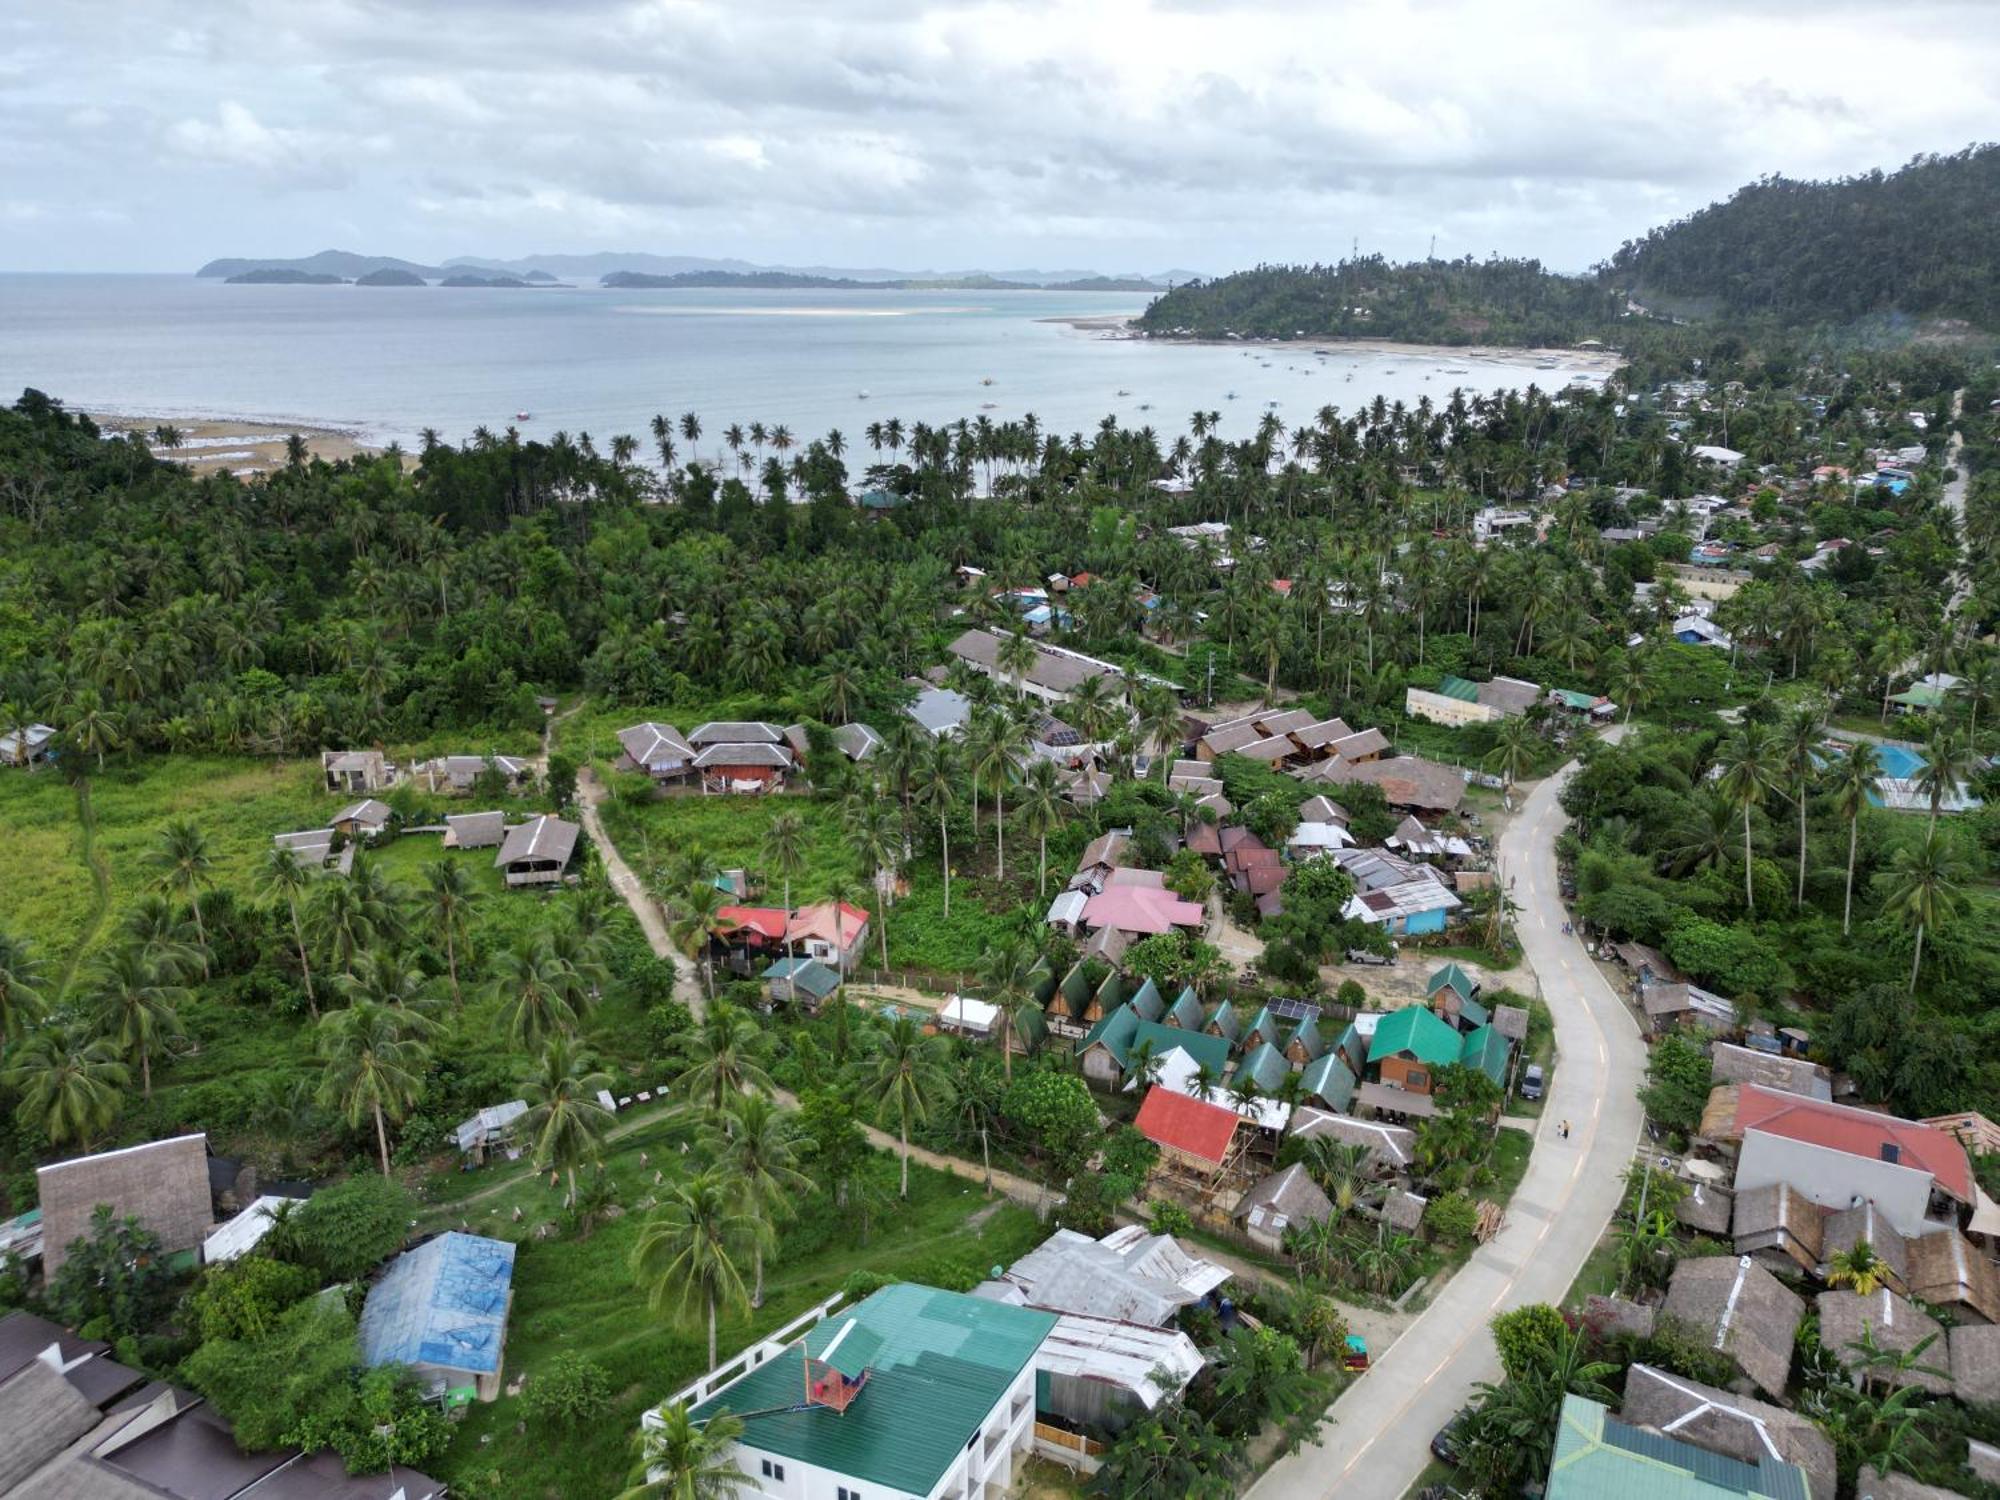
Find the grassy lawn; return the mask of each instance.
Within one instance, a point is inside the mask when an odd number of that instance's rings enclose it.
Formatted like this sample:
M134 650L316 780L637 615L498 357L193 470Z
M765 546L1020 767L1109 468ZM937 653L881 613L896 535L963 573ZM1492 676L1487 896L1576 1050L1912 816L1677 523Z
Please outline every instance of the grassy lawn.
M1617 1283L1617 1246L1607 1233L1593 1249L1567 1293L1562 1305L1566 1307L1578 1307L1591 1295L1610 1295L1615 1291Z
M536 1426L516 1431L525 1418L515 1397L472 1408L438 1473L458 1491L487 1500L549 1500L616 1493L632 1459L631 1440L641 1414L706 1369L705 1331L650 1310L627 1268L656 1170L677 1171L682 1127L662 1119L617 1142L608 1162L627 1214L597 1229L589 1238L534 1239L534 1228L558 1213L559 1196L532 1175L464 1211L443 1208L426 1214L424 1228L456 1227L464 1218L475 1232L520 1242L505 1355L508 1380L532 1375L557 1353L577 1351L606 1367L613 1395L611 1409L576 1432ZM751 1315L724 1318L717 1345L724 1358L832 1294L858 1269L931 1281L977 1274L1018 1257L1044 1236L1032 1213L1000 1199L990 1205L977 1188L947 1174L912 1166L910 1203L896 1201L893 1157L878 1153L867 1185L845 1211L822 1199L805 1205L767 1269L765 1306Z

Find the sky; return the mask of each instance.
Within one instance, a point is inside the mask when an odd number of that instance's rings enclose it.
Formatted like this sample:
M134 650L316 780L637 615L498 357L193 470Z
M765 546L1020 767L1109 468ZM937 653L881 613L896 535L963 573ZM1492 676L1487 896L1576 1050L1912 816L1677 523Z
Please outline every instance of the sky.
M1891 167L2000 133L2000 3L1987 0L1087 0L1083 3L790 0L49 0L0 8L0 270L188 271L216 255L293 256L333 247L421 260L616 250L913 270L1022 268L1218 272L1263 262L1336 259L1354 248L1395 256L1529 254L1558 269L1583 270L1630 238L1768 173L1820 177Z

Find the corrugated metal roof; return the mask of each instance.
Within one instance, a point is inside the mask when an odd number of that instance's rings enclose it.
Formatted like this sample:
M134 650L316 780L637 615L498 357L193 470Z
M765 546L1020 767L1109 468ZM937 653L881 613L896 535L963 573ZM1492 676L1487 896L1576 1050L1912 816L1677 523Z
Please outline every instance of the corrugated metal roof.
M1804 1471L1795 1465L1768 1458L1755 1466L1626 1424L1609 1415L1602 1405L1571 1395L1564 1401L1545 1500L1784 1500L1811 1500Z
M881 1289L846 1315L836 1314L813 1328L800 1343L697 1406L692 1415L703 1420L725 1407L746 1419L740 1446L808 1463L838 1475L916 1495L928 1494L978 1431L1058 1321L1053 1314L905 1282ZM838 1339L835 1364L852 1377L866 1369L868 1382L843 1413L822 1407L795 1410L804 1397L804 1355L818 1356Z

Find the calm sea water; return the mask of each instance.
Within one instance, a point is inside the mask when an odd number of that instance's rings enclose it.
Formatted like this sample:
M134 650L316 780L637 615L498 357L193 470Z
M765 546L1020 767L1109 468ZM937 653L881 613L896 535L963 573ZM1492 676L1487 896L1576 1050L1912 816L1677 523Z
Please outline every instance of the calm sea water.
M379 441L413 442L426 425L457 441L482 423L499 431L526 409L525 433L646 434L653 413L700 412L705 454L730 422L784 424L802 438L839 427L858 450L870 420L941 423L983 414L999 422L1033 411L1048 430L1089 431L1106 415L1174 438L1197 408L1220 411L1224 435L1246 434L1267 408L1291 426L1331 403L1348 412L1374 398L1445 401L1451 388L1562 387L1578 369L1464 353L1262 350L1110 340L1054 320L1136 314L1143 296L1069 293L644 291L232 286L187 276L0 275L0 398L33 385L77 408L141 416L250 418L342 427Z

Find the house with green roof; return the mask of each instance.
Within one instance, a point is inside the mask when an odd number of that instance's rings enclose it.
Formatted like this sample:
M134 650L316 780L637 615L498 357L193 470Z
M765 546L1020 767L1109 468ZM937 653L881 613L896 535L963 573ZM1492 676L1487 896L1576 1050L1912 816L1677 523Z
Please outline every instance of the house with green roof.
M1806 1471L1766 1450L1755 1465L1623 1422L1600 1403L1570 1394L1564 1398L1544 1500L1811 1500Z
M1078 1061L1086 1078L1107 1088L1122 1086L1136 1050L1149 1043L1153 1057L1164 1058L1171 1050L1181 1049L1199 1066L1205 1064L1218 1082L1226 1074L1231 1048L1227 1040L1142 1018L1131 1006L1125 1004L1099 1022L1078 1046Z
M1241 1033L1241 1021L1233 1005L1226 1000L1217 1004L1210 1012L1202 1029L1207 1034L1223 1038L1233 1044L1237 1041Z
M1244 1079L1254 1080L1261 1094L1268 1097L1274 1092L1290 1070L1283 1053L1268 1042L1245 1053L1238 1063L1231 1077L1231 1086Z
M794 1002L814 1009L839 987L841 979L832 967L815 958L797 956L774 961L762 973L768 999L773 1003Z
M1253 1049L1264 1044L1277 1045L1283 1040L1283 1028L1267 1007L1262 1007L1237 1039L1238 1045L1246 1049Z
M1079 962L1072 967L1059 984L1053 1005L1065 1017L1077 1023L1090 1023L1101 1018L1090 1014L1094 1003L1094 992L1083 964Z
M693 1389L692 1417L699 1423L727 1410L744 1422L729 1451L751 1494L831 1500L842 1492L859 1500L889 1500L1006 1493L1033 1441L1037 1353L1059 1320L1054 1314L909 1283L895 1283L853 1307L831 1313L790 1344L767 1342L738 1357L739 1376L704 1380Z
M1160 1021L1165 1015L1166 1005L1157 985L1151 978L1146 978L1126 1003L1143 1019L1149 1021Z
M1350 1109L1358 1081L1356 1075L1338 1049L1327 1052L1303 1070L1303 1081L1308 1101L1316 1100L1335 1112L1346 1113Z
M1427 1096L1432 1090L1436 1069L1461 1062L1464 1043L1456 1030L1424 1007L1411 1005L1382 1016L1369 1043L1368 1068L1378 1082Z
M1168 1025L1199 1032L1203 1027L1205 1012L1192 986L1185 986L1168 1010L1163 1018Z
M1504 1089L1511 1052L1511 1041L1491 1025L1486 1023L1464 1037L1460 1061L1463 1065L1483 1072Z
M1284 1045L1284 1053L1289 1062L1296 1066L1303 1067L1316 1060L1325 1049L1318 1027L1317 1016L1308 1015L1298 1026Z
M1481 984L1455 963L1448 963L1430 976L1426 989L1427 1003L1440 1017L1461 1031L1470 1031L1486 1025L1490 1018L1488 1008L1477 998L1481 992Z
M1458 995L1459 999L1472 999L1480 993L1481 984L1474 979L1456 962L1448 962L1429 976L1426 987L1426 997L1435 1002L1440 990L1448 988Z

